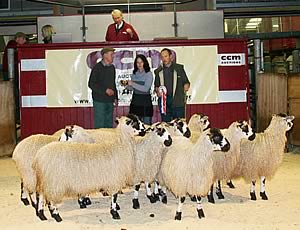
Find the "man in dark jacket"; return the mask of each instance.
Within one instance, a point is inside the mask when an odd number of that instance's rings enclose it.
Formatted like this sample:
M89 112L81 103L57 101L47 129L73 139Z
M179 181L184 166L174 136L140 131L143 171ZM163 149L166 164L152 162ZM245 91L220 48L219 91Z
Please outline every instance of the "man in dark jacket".
M115 68L113 64L114 52L114 48L103 48L101 51L102 56L102 60L94 66L91 72L88 84L89 87L92 91L93 104L94 112L94 128L111 128L113 125L113 110L114 102L117 106L118 94L116 89L115 78Z
M164 48L161 52L162 65L154 71L155 75L155 81L154 83L156 92L159 98L158 100L159 106L162 102L163 98L161 87L166 88L166 98L165 106L166 111L162 111L162 106L160 106L161 117L162 121L168 122L176 118L184 118L185 116L186 93L189 89L190 83L184 69L183 65L172 62L172 53L170 49Z

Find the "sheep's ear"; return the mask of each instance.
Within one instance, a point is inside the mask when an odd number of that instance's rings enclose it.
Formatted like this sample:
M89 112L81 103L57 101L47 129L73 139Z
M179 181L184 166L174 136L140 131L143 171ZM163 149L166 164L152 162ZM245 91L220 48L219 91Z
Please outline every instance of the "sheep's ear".
M295 116L288 116L287 115L286 120L293 121L295 118Z
M209 119L209 117L205 115L201 118L207 120Z
M115 122L118 126L119 123L119 121L118 117L115 121Z

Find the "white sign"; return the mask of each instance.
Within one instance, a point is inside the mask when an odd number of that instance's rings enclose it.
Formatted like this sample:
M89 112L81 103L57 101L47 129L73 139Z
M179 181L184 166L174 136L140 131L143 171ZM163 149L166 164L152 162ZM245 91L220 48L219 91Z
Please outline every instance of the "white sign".
M218 54L218 65L221 66L238 66L245 65L245 54L243 53L226 53L222 54Z

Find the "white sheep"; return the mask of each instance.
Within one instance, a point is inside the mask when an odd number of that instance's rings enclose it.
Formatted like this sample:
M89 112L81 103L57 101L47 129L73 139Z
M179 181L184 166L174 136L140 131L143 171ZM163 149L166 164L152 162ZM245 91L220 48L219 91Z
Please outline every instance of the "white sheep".
M227 180L232 177L232 174L240 158L240 144L242 139L248 139L252 141L255 137L255 133L253 133L251 126L245 121L235 121L226 129L221 130L221 131L225 138L229 141L230 145L230 150L223 154L219 154L217 150L212 153L213 159L213 163L214 181L217 182L216 189L216 193L219 199L224 199L224 195L222 194L221 185L221 180ZM208 195L208 202L214 203L213 190L213 184L211 190Z
M230 147L230 143L226 140L218 129L210 129L202 133L195 144L186 139L184 144L182 143L175 143L175 140L163 159L159 175L159 181L167 187L178 199L178 206L175 217L175 220L181 220L182 211L181 210L186 195L197 196L197 207L198 217L200 218L204 217L204 214L201 203L201 196L206 196L213 182L212 153L213 150L217 150L228 151Z
M186 142L186 140L185 139L177 138L177 136L183 136L187 138L194 143L196 142L199 137L201 133L209 127L210 123L208 119L208 116L205 115L200 113L201 114L193 114L190 119L188 125L187 124L185 119L179 118L175 119L168 123L170 125L168 129L175 142ZM154 191L152 195L153 199L152 198L152 202L160 200L164 203L166 204L167 202L166 188L162 188L157 180L156 180L154 185ZM192 197L192 201L196 201L196 197Z
M55 205L62 201L64 197L73 197L79 194L89 194L103 190L112 196L112 204L110 213L112 214L113 219L120 219L117 209L117 192L132 182L134 170L133 147L133 135L144 133L144 125L138 120L136 116L129 115L119 119L119 123L116 129L117 134L113 144L99 143L88 144L86 143L65 143L61 142L51 143L41 148L36 155L33 166L37 176L37 190L40 196L37 213L41 220L46 220L43 210L44 208L44 200L50 203L49 207L52 217L59 222L62 220Z
M30 136L26 138L19 143L14 150L12 157L20 174L21 180L21 200L25 205L29 205L28 194L30 194L29 198L30 198L33 207L35 207L37 203L35 190L36 188L36 177L35 173L32 168L32 163L35 156L40 148L52 142L58 141L83 142L94 142L86 133L82 127L76 126L66 127L63 133L61 133L60 137L56 136L39 134Z
M138 192L140 188L140 183L144 181L146 189L146 194L152 204L157 200L152 196L150 188L151 188L150 183L154 181L156 177L159 170L165 149L172 144L172 139L169 132L166 128L165 124L155 124L152 128L151 126L149 133L144 137L135 137L134 158L134 174L133 183L135 187L134 195L132 200L134 209L141 208L138 199Z
M262 133L257 133L255 140L251 141L246 140L242 140L241 145L241 153L240 160L232 176L233 178L242 176L247 182L251 181L251 185L250 194L251 200L256 200L255 187L256 179L260 178L261 184L260 191L260 195L263 200L267 200L268 198L265 191L265 182L266 178L271 178L275 173L282 161L285 147L287 139L286 136L286 132L292 128L293 124L294 116L288 116L284 114L280 114L276 115L273 115L270 123L266 130Z

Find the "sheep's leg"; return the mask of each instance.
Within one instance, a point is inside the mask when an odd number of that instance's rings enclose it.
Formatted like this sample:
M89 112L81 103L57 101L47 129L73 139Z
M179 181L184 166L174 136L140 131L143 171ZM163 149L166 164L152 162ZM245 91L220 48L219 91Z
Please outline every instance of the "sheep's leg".
M82 209L86 208L86 205L84 201L84 197L79 195L78 202L78 203L80 207L80 209Z
M254 179L251 183L250 194L251 200L256 200L257 198L256 197L255 190L255 186L256 182Z
M167 201L166 188L162 188L157 180L155 181L154 196L156 200L159 200L159 197L161 197L161 202L165 204L167 204Z
M21 182L21 200L25 206L28 206L30 203L27 197L27 194L25 190L24 189L23 182Z
M56 221L57 222L61 222L62 220L62 219L59 214L57 207L51 202L48 203L48 208L50 212L52 219L53 217Z
M40 219L40 220L45 221L43 220L47 220L47 219L44 214L44 199L43 194L39 194L37 209L37 214Z
M86 206L89 205L93 204L92 203L90 198L89 195L85 195L84 198L84 202Z
M198 216L200 219L205 217L201 201L201 196L198 196L196 197L197 201L197 210Z
M224 199L224 196L221 189L221 182L222 181L218 180L216 186L216 194L218 197L218 199Z
M227 184L229 187L229 188L234 189L235 187L231 180L229 180L228 179Z
M182 214L182 207L185 200L185 199L184 195L183 197L178 197L178 206L176 211L175 220L181 220Z
M208 201L209 202L214 204L215 202L213 194L213 184L212 184L209 192L208 193L207 197Z
M34 192L30 194L30 198L32 207L36 209L37 211L37 196L36 192Z
M197 200L196 196L190 196L192 202L196 202Z
M160 186L158 181L156 180L155 179L154 186L154 191L153 196L157 202L158 200L159 202L159 189L161 189L161 186Z
M155 203L157 200L154 195L154 194L151 193L151 184L150 184L147 182L145 182L146 195L147 197L150 201L150 203Z
M260 197L264 200L268 200L268 198L265 192L265 182L266 178L263 176L261 176L261 180L260 193Z
M165 204L167 204L167 194L166 187L162 187L160 191L159 189L159 193L161 197L161 202Z
M120 216L117 211L117 197L118 193L115 193L112 197L111 211L110 212L112 216L113 219L121 219Z
M133 205L133 209L139 209L140 207L140 206L138 198L138 193L140 188L140 184L136 184L135 187L134 193L132 201Z

